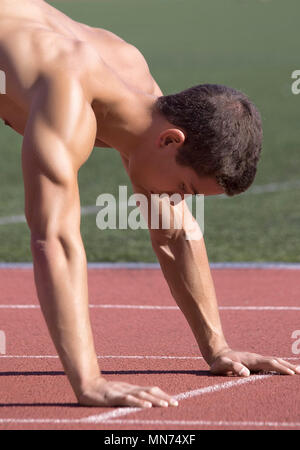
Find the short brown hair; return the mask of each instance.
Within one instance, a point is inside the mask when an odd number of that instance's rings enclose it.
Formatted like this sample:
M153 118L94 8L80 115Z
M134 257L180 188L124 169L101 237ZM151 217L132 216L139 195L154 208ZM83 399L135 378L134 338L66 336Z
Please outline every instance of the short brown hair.
M231 196L245 191L252 183L255 177L262 146L262 127L260 114L254 105L245 94L234 89L222 85L202 84L176 94L159 97L156 103L156 108L170 123L183 129L187 135L185 142L179 149L176 160L179 164L192 167L200 175L211 175L216 177L217 181L224 189L227 195Z

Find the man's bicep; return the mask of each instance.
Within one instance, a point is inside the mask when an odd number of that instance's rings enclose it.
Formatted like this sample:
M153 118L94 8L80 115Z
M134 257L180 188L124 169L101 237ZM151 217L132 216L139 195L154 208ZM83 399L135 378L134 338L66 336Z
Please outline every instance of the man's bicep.
M22 162L25 192L25 208L27 220L31 229L41 234L46 235L67 227L70 232L75 227L79 228L80 208L77 181L77 171L92 151L96 130L94 116L89 105L87 105L78 85L60 78L59 80L47 80L40 85L31 106L30 112L25 131L22 149Z
M36 233L45 238L50 235L60 232L64 228L69 226L69 233L74 226L79 226L79 218L80 210L78 190L76 176L71 159L66 148L60 140L52 136L51 140L53 146L49 147L46 143L39 145L38 140L29 139L25 134L22 152L22 163L25 194L25 213L29 227L33 233Z

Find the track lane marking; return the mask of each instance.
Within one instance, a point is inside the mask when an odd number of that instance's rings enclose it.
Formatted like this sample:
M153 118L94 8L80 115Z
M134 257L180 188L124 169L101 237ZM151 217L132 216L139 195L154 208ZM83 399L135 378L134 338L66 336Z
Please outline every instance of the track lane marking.
M163 356L157 355L98 355L97 358L100 359L158 359L188 360L200 360L205 359L201 356L169 356L161 355ZM0 361L1 358L32 359L59 359L59 355L9 355L0 355ZM296 357L286 357L282 356L281 359L292 360L300 360L300 356Z
M95 309L122 309L145 310L155 310L180 311L179 306L153 305L137 305L115 304L90 304L88 308ZM300 311L300 306L219 306L218 309L221 310L259 311ZM36 304L0 304L0 309L40 309L40 305Z
M108 420L102 423L106 424L135 425L170 425L193 426L211 426L228 427L232 426L243 427L265 427L280 428L278 427L300 428L300 422L282 422L260 421L209 421L201 420L195 421L189 420L185 421L177 420L123 420L114 419L116 420Z
M144 355L100 355L96 357L99 359L158 359L193 360L198 360L203 359L203 357L197 356L160 356L152 355L154 356ZM21 358L28 359L59 359L58 355L0 355L0 359L3 358L16 358L23 359Z
M146 409L144 408L120 407L111 411L100 414L84 417L80 419L29 419L1 418L0 423L41 423L51 423L62 424L66 423L89 424L104 424L108 421L115 423L112 419L143 411ZM238 380L230 381L219 384L213 385L198 389L184 392L171 397L177 400L186 400L198 396L217 392L234 387L270 378L274 375L254 375L246 378L239 378Z
M275 270L300 270L300 263L294 262L287 263L283 262L244 262L210 262L210 268L215 270L231 269L238 269L236 270L245 269L256 270L260 269ZM88 262L88 269L92 269L101 270L105 269L122 270L160 270L160 266L159 263L131 262L114 262L110 263L106 262ZM20 269L25 270L27 269L32 270L34 265L30 262L0 262L0 269Z

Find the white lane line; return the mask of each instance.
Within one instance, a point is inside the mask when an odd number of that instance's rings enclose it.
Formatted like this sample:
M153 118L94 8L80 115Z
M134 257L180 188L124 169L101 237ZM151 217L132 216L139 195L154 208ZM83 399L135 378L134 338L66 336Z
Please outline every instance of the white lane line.
M269 269L284 270L300 270L300 263L292 262L288 263L282 262L218 262L214 263L210 263L210 267L213 269L253 269L255 270L260 269L264 269L271 270Z
M20 423L45 423L62 424L66 423L95 424L105 423L108 421L114 422L112 419L143 411L145 411L145 408L141 408L121 407L105 413L90 416L79 419L30 419L26 419L4 418L0 419L0 423L11 423L15 424ZM181 393L172 397L178 400L185 400L194 397L206 394L213 393L250 383L272 377L272 375L255 375L249 377L214 385Z
M228 381L220 384L208 386L207 387L189 391L179 394L174 397L177 400L183 400L204 394L217 392L226 389L230 389L230 388L249 383L252 383L256 381L272 377L274 375L254 375L249 377L243 378L239 378L238 380Z
M236 310L255 311L273 310L276 311L280 310L291 311L296 311L300 310L300 307L296 306L224 306L220 306L219 309L222 310Z
M277 182L261 185L256 185L252 187L247 191L244 193L251 194L260 194L276 192L283 191L287 191L291 190L298 189L300 188L300 180L292 180L294 181L279 182L275 183Z
M204 358L201 356L177 356L155 355L98 355L97 358L100 359L142 359L165 360L201 360ZM0 358L14 359L59 359L58 355L9 355L0 355ZM297 357L286 357L282 356L281 359L290 360L300 360L300 355Z
M104 422L108 420L114 419L122 416L126 416L130 414L136 413L144 410L144 408L132 407L122 407L113 410L109 412L96 415L89 416L85 418L82 419L82 422L86 423L97 424Z
M13 358L20 359L57 359L59 358L58 355L10 355L4 354L6 355L0 355L0 359L3 358L8 358L15 359Z
M280 428L300 428L300 422L282 422L260 421L206 421L202 420L194 421L168 420L122 420L116 419L110 420L108 419L100 423L110 425L118 424L121 425L156 425L163 426L161 425L184 426L206 426L229 427L257 427ZM0 419L0 423L25 424L45 424L49 423L56 424L71 424L69 423L79 424L86 423L81 419L22 419L4 418ZM127 411L123 412L127 414Z
M292 180L294 181L275 182L261 185L257 185L253 186L243 193L243 196L254 195L269 193L281 192L286 191L295 190L300 188L300 180ZM216 196L216 199L227 199L231 198L227 196L223 194L224 195L220 195Z
M15 224L22 223L26 223L26 220L25 215L12 215L14 216L1 217L0 220L0 225Z
M145 359L162 360L166 359L167 360L200 360L204 357L196 356L166 356L152 355L154 356L146 355L100 355L96 357L99 359ZM22 359L59 359L58 355L0 355L0 360L1 358ZM299 360L300 358L294 358Z
M206 426L229 427L260 427L277 428L281 427L288 428L300 428L300 422L280 422L258 421L209 421L199 420L195 421L189 420L186 421L178 420L122 420L114 419L116 420L107 420L102 423L109 424L132 425L156 425L160 426L164 425L181 426Z
M3 309L40 309L40 305L8 305L2 305L1 303L0 308Z
M4 418L0 419L0 424L5 424L9 423L14 424L44 424L48 423L57 424L63 424L78 423L82 423L82 419L30 419L21 419L7 418Z
M24 214L19 214L21 215L16 215L0 217L0 225L16 224L25 223L27 222ZM86 216L95 214L99 212L103 207L95 205L88 205L86 206L82 206L81 209L81 216ZM125 208L127 206L127 202L122 201L121 200L120 205Z
M88 306L93 309L123 309L146 310L174 310L179 311L179 308L176 306L152 305L137 305L115 304L92 304ZM300 306L219 306L219 310L224 310L259 311L300 311ZM0 304L0 309L40 309L40 305L36 304Z
M88 306L91 308L112 309L130 309L153 310L178 310L180 309L176 306L166 306L146 305L127 305L123 304L119 305L113 304L102 304L94 305L96 304L92 304ZM1 310L2 309L40 309L40 305L35 304L22 304L16 305L11 304L9 305L0 305Z
M21 215L15 215L3 217L0 217L0 225L16 224L25 223L26 223L26 218L24 214L19 214ZM90 215L98 213L101 208L102 207L91 205L89 206L85 206L81 207L81 215L84 216Z
M262 269L271 270L269 269L278 270L300 270L300 263L269 262L224 262L216 263L210 262L210 268L215 270L218 269L251 269L255 270ZM106 269L121 270L119 269L128 270L147 270L149 269L160 270L160 266L159 263L130 262L116 262L114 263L98 262L88 263L88 269L98 269L102 270ZM0 262L0 269L26 269L33 270L33 265L29 262L16 262L12 263L6 262Z

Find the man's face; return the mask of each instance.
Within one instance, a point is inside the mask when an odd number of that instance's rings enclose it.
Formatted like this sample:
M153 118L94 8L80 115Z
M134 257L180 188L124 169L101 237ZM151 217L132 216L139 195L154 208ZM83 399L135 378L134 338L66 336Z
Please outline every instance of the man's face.
M149 192L156 194L160 194L165 193L170 195L176 193L181 195L188 194L194 194L213 195L224 194L224 190L217 182L214 176L198 176L192 168L180 165L176 161L176 152L164 150L159 152L151 152L148 157L134 160L133 168L133 176L135 183L141 186ZM143 152L143 156L146 154Z
M152 193L162 193L164 192L168 194L178 193L182 195L187 194L194 194L192 195L201 194L206 196L211 195L225 194L223 188L219 185L214 177L206 176L199 177L192 168L186 167L177 164L175 168L171 172L171 168L164 174L156 171L151 178L153 185Z

